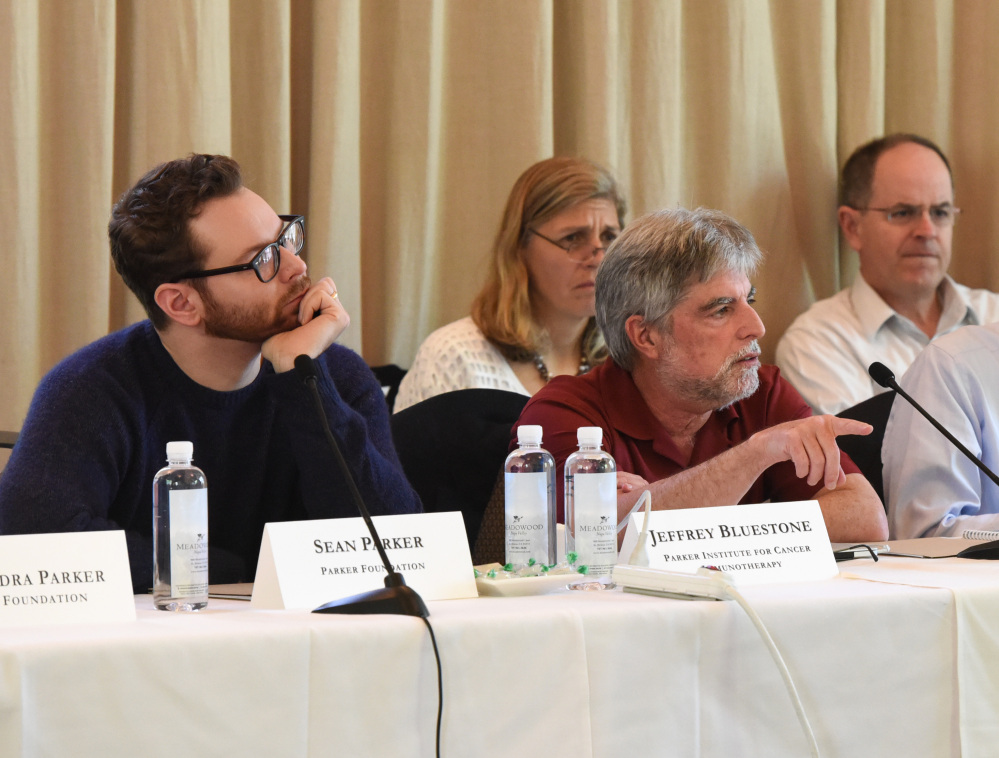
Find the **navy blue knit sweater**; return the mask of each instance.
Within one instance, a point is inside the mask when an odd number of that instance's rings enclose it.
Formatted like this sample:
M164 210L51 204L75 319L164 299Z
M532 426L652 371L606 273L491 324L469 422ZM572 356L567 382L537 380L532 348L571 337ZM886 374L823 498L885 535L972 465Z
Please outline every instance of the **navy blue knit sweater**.
M268 362L248 387L230 392L215 391L195 383L172 361L149 320L99 339L61 362L39 384L17 443L0 479L0 534L124 529L135 590L144 592L152 583L152 480L165 464L165 444L172 440L190 440L194 446L194 463L205 472L209 490L210 582L252 581L265 522L358 516L326 440L310 393L296 372L276 374ZM319 388L330 424L371 514L420 512L420 500L405 478L392 443L387 408L379 384L359 355L335 343L317 360Z

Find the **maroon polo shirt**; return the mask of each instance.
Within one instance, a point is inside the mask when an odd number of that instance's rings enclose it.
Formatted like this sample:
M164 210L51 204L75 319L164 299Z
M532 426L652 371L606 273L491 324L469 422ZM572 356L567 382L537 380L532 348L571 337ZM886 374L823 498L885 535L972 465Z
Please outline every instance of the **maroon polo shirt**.
M511 450L516 447L516 428L521 424L535 424L543 427L543 446L556 458L559 522L563 521L563 468L566 458L577 449L577 427L596 426L603 428L603 448L613 456L619 470L637 474L652 483L704 462L744 441L758 431L780 423L813 415L811 409L775 366L765 365L759 368L759 388L753 395L713 413L697 433L689 464L683 464L679 450L666 430L656 421L629 373L609 360L585 375L576 377L560 376L553 379L527 402L512 433ZM823 484L811 485L796 476L792 462L786 461L770 467L755 481L740 503L782 502L813 499ZM841 463L845 473L859 473L859 468L842 452Z

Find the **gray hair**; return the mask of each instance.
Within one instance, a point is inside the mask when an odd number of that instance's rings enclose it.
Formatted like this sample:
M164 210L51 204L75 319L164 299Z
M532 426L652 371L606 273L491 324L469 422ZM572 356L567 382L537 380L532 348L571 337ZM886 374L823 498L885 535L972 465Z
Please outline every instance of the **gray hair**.
M596 277L596 320L604 335L611 358L626 371L633 369L634 349L624 326L629 317L638 315L658 329L669 329L672 312L685 297L693 284L707 281L718 273L732 271L751 276L758 268L763 256L751 233L728 215L716 210L675 208L656 211L633 221L609 247Z

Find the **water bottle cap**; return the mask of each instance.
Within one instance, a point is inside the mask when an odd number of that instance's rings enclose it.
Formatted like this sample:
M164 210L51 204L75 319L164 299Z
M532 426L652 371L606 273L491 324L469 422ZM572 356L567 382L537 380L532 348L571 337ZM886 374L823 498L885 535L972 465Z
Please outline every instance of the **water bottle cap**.
M542 440L543 432L541 425L522 425L518 427L518 443L522 445L525 444L540 445Z
M189 441L172 441L167 443L166 450L168 460L185 460L190 461L193 457L193 443Z
M602 427L579 427L577 431L577 441L581 446L582 444L599 446L602 441Z

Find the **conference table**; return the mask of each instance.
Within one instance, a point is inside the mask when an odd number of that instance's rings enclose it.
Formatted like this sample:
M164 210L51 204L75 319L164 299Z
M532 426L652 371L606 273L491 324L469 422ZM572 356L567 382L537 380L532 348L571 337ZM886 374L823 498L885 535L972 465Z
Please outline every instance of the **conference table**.
M429 757L435 754L438 676L429 634L421 619L390 616L351 616L256 610L247 601L214 599L200 614L156 612L149 596L136 596L136 622L0 629L0 754L6 758L153 756L356 756ZM783 679L750 618L736 602L678 600L610 591L584 592L561 589L548 594L428 602L442 660L444 700L440 755L566 758L669 756L807 756L810 750ZM747 587L742 592L769 629L786 662L823 756L995 756L999 749L999 564L961 559L887 558L840 563L840 576L826 581Z

